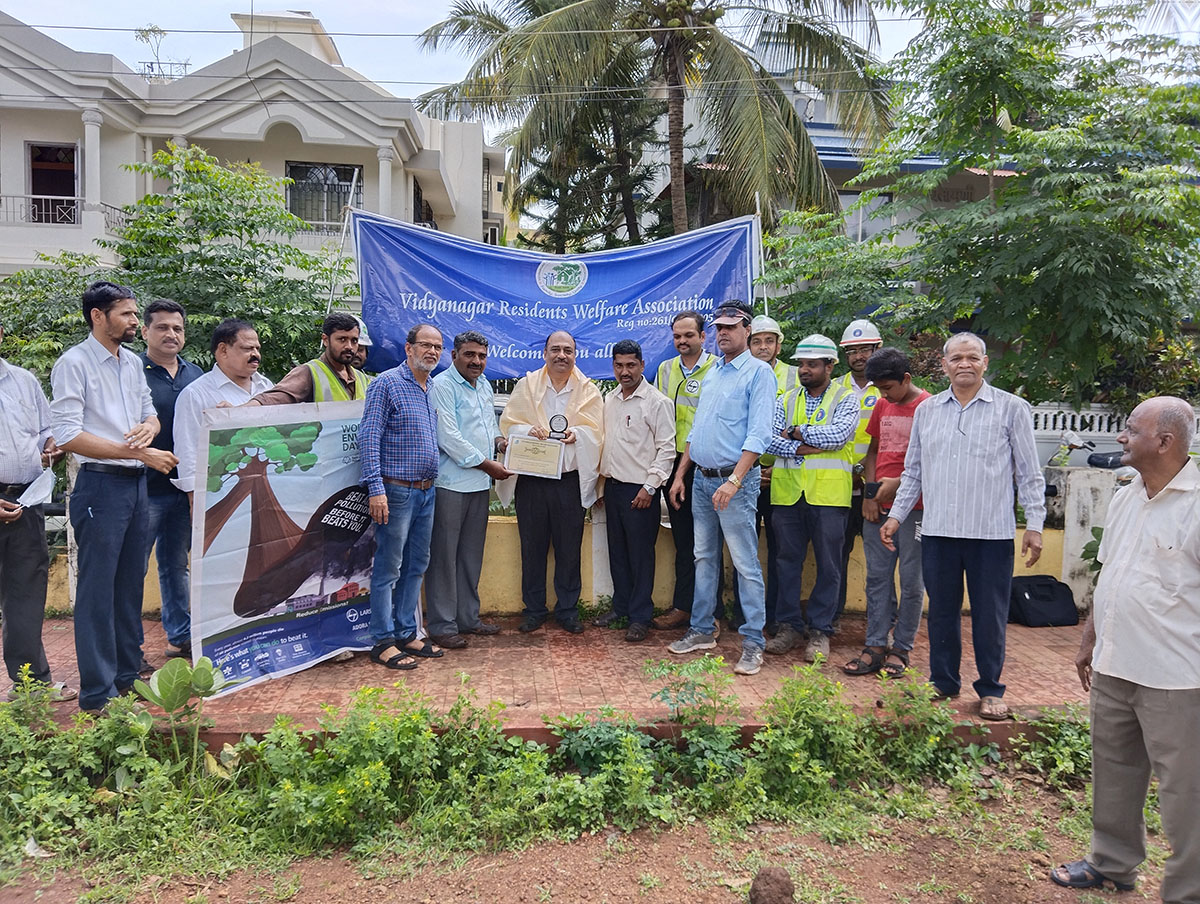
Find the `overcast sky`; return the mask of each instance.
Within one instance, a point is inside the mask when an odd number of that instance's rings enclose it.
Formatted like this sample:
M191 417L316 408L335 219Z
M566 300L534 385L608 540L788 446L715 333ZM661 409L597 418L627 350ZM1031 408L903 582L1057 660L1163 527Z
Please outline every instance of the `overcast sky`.
M229 14L251 12L251 3L237 0L192 0L188 3L135 0L46 0L18 5L9 0L0 0L1 9L75 50L111 53L135 70L139 62L154 59L149 47L136 41L132 30L152 23L169 32L159 50L162 60L188 61L195 70L241 48L243 39ZM459 80L466 73L468 61L454 53L433 54L422 51L413 36L444 17L451 0L306 0L296 5L314 14L333 36L344 63L401 97L412 97L443 84ZM910 22L887 20L880 23L884 57L896 53L916 30ZM285 3L254 4L256 13L287 8Z

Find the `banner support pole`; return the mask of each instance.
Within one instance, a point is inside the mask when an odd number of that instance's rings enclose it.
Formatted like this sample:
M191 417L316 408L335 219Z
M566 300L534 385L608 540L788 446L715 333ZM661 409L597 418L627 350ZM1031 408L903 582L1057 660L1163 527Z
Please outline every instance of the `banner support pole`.
M348 231L350 206L349 204L343 207L343 221L340 238L338 252L334 265L334 274L344 257L344 248ZM325 316L331 312L336 288L335 276L331 275L329 294ZM348 197L352 202L359 177L360 168L355 168L353 174Z
M754 231L755 241L755 256L757 265L758 277L762 276L765 266L765 260L762 237L762 219L760 193L755 191L755 227ZM769 295L765 288L761 288L763 295L763 302L764 314L769 316Z

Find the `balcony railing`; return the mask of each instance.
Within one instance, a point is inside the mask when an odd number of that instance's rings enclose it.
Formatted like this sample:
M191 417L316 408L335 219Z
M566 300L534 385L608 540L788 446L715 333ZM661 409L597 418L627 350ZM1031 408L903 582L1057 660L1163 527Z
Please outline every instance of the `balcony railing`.
M124 209L106 203L102 203L101 208L104 214L105 220L105 231L116 236L126 226L128 219L128 215Z
M0 195L0 223L50 224L59 225L78 225L80 222L83 199L76 197L29 195Z

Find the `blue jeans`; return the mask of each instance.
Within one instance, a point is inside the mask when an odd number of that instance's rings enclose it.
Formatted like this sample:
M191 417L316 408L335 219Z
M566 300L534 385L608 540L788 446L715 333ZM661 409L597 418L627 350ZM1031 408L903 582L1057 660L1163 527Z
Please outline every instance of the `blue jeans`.
M696 579L691 622L692 630L711 634L718 593L718 572L721 550L719 533L723 533L737 576L739 594L745 621L738 630L744 641L759 647L764 647L763 630L765 619L765 588L758 553L758 536L755 523L761 470L755 465L743 479L744 486L735 493L724 511L716 512L711 497L726 479L705 477L697 468L694 475L691 498L694 527L694 548Z
M378 644L388 640L404 640L415 636L421 584L429 563L436 495L434 487L424 490L388 484L384 484L388 507L388 522L376 526L376 550L371 578L370 601L370 630L373 643Z
M137 679L142 656L142 634L141 619L147 538L147 499L145 475L121 476L80 470L69 500L69 516L75 534L78 557L74 631L80 682L78 701L81 709L98 709Z
M151 549L155 550L162 607L161 618L168 641L177 648L190 644L189 554L191 539L191 519L189 501L185 492L148 496L148 540L145 557L147 568Z

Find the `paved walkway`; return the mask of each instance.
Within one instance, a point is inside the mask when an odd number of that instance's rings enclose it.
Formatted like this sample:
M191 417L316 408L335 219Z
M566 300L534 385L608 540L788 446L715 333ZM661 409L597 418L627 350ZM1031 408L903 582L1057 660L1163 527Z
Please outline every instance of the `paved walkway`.
M583 635L571 635L550 624L528 636L517 632L518 618L502 618L503 633L493 637L472 638L469 649L452 651L409 672L392 672L370 662L364 653L345 663L327 662L297 674L238 691L206 704L206 713L215 719L217 733L264 732L280 713L291 715L306 726L315 727L323 705L344 706L357 688L388 685L397 680L428 697L436 709L447 710L462 689L462 674L468 675L481 703L496 700L505 703L504 723L520 733L542 729L542 717L593 710L607 704L645 721L666 721L667 707L650 697L662 685L644 677L643 666L647 659L672 658L664 646L682 632L653 632L643 644L626 644L621 631L588 627ZM1005 677L1008 703L1019 713L1033 714L1038 707L1086 701L1073 664L1083 627L1032 629L1009 625ZM843 683L843 698L862 709L873 708L878 695L877 678L844 676L839 667L861 649L866 621L850 615L833 644L828 672ZM781 656L768 656L759 676L736 678L732 688L742 703L744 723L757 723L756 709L802 661L800 650ZM78 686L71 621L57 619L46 621L44 639L55 678ZM976 717L978 703L969 685L975 675L969 640L969 619L964 619L964 695L950 704L966 718ZM165 638L160 623L145 621L146 653L156 667L164 663ZM725 632L717 650L731 666L741 650L738 636ZM926 674L928 642L923 625L911 664ZM9 683L5 677L0 693L7 693Z

